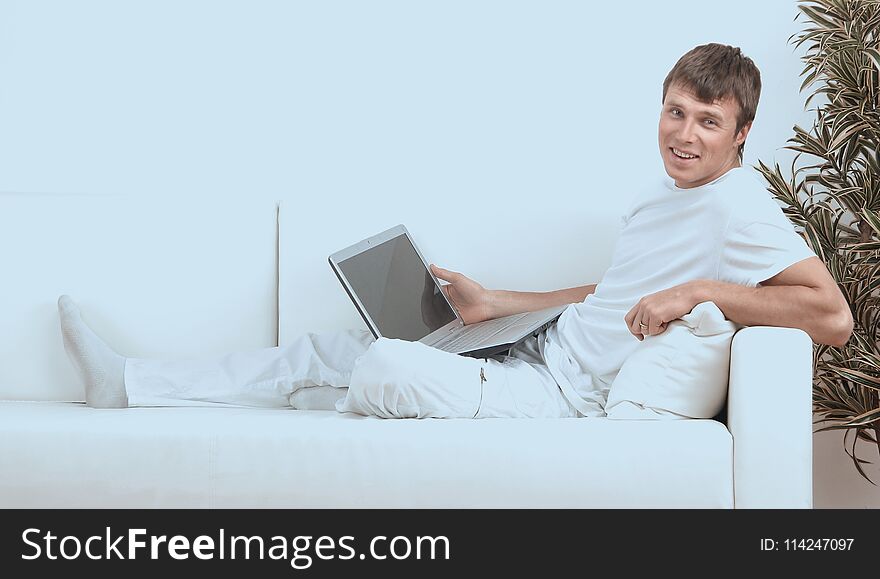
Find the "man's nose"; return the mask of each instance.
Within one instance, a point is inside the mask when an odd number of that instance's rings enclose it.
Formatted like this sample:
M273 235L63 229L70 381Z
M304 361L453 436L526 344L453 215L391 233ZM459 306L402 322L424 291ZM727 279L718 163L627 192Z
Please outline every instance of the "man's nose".
M683 125L680 132L679 138L684 142L690 143L695 141L696 137L696 122L687 119Z

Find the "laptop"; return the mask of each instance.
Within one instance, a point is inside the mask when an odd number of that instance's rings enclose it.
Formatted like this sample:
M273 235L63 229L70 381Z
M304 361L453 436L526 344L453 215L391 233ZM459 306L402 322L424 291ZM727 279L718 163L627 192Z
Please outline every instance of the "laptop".
M384 337L420 342L443 351L474 357L486 357L505 353L520 341L545 329L559 317L566 306L557 306L538 311L517 314L473 324L465 325L459 313L444 293L404 225L398 225L330 255L328 262L375 338Z

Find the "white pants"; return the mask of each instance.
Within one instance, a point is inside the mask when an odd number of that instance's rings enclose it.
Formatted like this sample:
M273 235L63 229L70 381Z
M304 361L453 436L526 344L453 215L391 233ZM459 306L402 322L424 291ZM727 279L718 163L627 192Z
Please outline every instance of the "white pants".
M577 413L564 397L543 362L537 348L537 338L532 337L519 344L506 356L485 359L465 357L440 351L420 343L384 338L375 341L368 331L351 330L340 332L301 335L286 346L230 354L217 357L172 361L127 358L125 366L124 381L130 406L228 405L266 407L296 407L294 400L304 388L318 388L328 391L328 409L389 418L418 417L456 418L513 417L575 417Z

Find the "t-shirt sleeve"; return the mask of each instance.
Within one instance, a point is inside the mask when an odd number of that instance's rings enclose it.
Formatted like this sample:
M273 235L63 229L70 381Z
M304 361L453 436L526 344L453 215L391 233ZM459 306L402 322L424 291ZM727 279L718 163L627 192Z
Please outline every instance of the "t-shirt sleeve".
M730 228L725 236L719 267L719 280L752 287L776 275L795 263L816 255L797 232L780 207L770 198L756 204L748 216L748 221L744 224L740 220L732 219Z

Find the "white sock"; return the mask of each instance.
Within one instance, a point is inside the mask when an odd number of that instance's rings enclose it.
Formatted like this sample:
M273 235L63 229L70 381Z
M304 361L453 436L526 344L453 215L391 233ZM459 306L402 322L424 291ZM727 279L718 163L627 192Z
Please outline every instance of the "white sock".
M58 301L58 306L64 346L68 356L78 371L85 387L86 401L89 406L99 408L123 408L129 406L124 385L124 376L125 358L118 354L96 335L83 321L78 307L68 295L61 295Z
M345 397L348 391L348 387L336 387L327 385L319 386L304 387L297 390L290 395L289 400L290 407L300 410L335 410L336 401Z

